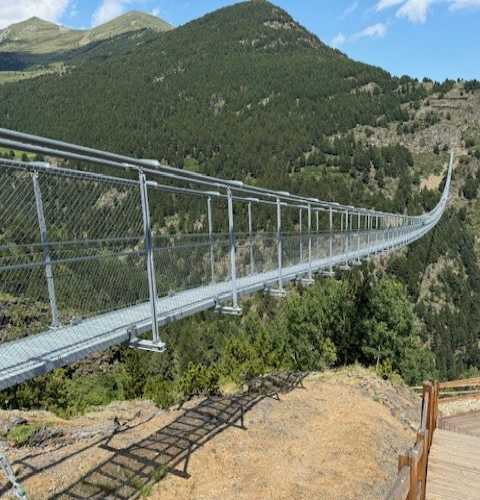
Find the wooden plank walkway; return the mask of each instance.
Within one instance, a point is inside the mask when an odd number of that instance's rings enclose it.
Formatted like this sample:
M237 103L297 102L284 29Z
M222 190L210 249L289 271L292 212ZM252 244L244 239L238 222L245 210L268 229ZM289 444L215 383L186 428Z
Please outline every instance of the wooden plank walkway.
M472 412L448 417L443 417L440 427L443 429L474 436L480 437L480 412Z
M435 433L429 459L426 500L480 500L480 437L473 436L445 430L437 429Z

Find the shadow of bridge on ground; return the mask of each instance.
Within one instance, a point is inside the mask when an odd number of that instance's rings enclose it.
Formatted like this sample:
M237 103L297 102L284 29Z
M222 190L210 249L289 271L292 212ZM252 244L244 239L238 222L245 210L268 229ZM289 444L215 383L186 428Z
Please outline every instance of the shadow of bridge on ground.
M84 477L61 492L51 497L56 500L93 499L127 500L147 494L152 486L170 473L188 479L188 466L191 455L217 435L230 427L235 427L246 430L244 423L244 414L266 398L280 399L279 395L287 393L298 387L303 387L304 374L289 374L263 377L252 382L248 393L225 398L216 397L208 398L193 408L186 410L182 415L166 426L142 440L125 448L117 448L109 446L109 440L100 447L111 452L112 456L87 473Z

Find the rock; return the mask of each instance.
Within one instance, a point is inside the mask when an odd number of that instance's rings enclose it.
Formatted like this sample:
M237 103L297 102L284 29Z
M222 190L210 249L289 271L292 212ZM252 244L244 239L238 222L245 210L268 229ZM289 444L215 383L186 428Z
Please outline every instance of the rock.
M43 445L49 444L51 443L46 443L54 439L58 438L63 437L64 434L62 430L57 428L47 427L46 426L40 428L32 434L29 440L29 446L35 447L39 447Z
M14 427L21 425L27 424L27 420L24 418L12 416L4 420L0 420L0 435L6 436Z

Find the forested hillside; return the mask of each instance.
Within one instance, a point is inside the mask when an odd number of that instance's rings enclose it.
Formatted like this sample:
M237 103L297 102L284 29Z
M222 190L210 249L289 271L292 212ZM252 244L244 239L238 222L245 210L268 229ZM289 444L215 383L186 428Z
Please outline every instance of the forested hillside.
M114 367L110 373L81 378L71 368L21 388L4 396L5 404L29 406L32 402L67 412L82 410L94 401L146 395L165 405L194 393L217 391L232 381L238 385L255 375L275 370L314 370L358 361L376 367L386 377L398 372L411 384L428 377L452 378L477 370L480 362L480 273L476 235L480 225L474 211L480 165L479 102L476 82L438 84L394 77L378 68L350 60L299 26L289 15L268 2L245 2L213 13L177 29L160 35L144 32L134 37L123 36L91 48L87 57L81 54L63 75L49 75L0 87L0 126L44 135L146 158L158 158L180 167L342 202L416 214L432 208L438 200L450 148L457 153L453 204L436 231L389 261L385 269L369 263L353 274L338 274L337 280L320 283L311 290L294 292L284 305L253 300L242 319L195 318L168 328L164 335L170 348L163 357L128 351L113 352L107 360ZM19 315L13 304L3 323L8 328L18 328ZM180 217L175 231L187 231L187 217ZM160 200L153 211L168 212ZM21 313L32 322L31 310Z
M0 115L3 125L138 155L165 158L170 164L183 165L188 157L197 161L201 170L231 177L251 175L269 182L287 174L295 165L300 156L332 134L350 129L357 124L374 125L380 120L395 120L404 118L400 105L415 88L407 79L399 90L400 82L380 69L354 62L324 44L297 24L284 12L267 2L248 2L224 9L165 34L151 34L130 41L130 50L112 58L105 52L63 76L48 76L0 89ZM32 116L42 117L32 121Z

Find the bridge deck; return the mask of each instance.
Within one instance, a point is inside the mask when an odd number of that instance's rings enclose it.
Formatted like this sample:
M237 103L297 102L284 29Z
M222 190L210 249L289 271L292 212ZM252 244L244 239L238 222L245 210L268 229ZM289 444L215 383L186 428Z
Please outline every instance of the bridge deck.
M135 327L139 334L151 331L151 317L150 302L137 305L114 311L88 319L76 325L71 325L37 334L17 341L0 344L0 390L4 389L55 369L78 361L90 353L129 341L131 328ZM178 293L173 296L159 298L158 303L159 324L164 325L173 321L211 308L230 299L232 294L231 282L227 281ZM239 294L250 294L278 282L278 270L270 272L252 275L237 280ZM282 276L285 283L305 274L310 267L304 263L283 269ZM326 267L331 259L324 259L313 263L316 270ZM349 256L341 255L332 259L340 262Z
M430 453L427 483L427 500L480 500L480 437L474 437L456 432L437 429L435 433L434 440ZM479 419L478 426L480 426L480 418Z
M13 386L62 366L68 365L84 358L90 353L102 351L112 346L128 342L133 328L140 334L151 331L151 319L150 302L141 304L114 311L85 320L78 324L66 326L0 345L0 390ZM171 296L159 298L157 305L160 326L214 307L233 298L231 280L181 292ZM371 242L369 242L369 232L365 232L365 238L354 251L339 254L311 261L313 272L350 262L398 246L403 246L419 238L428 231L429 227L421 227L412 230L409 234L400 234L395 238L374 243L374 231L370 232ZM268 287L275 286L279 279L278 269L248 276L236 280L239 295L250 294ZM286 283L298 277L303 277L309 270L309 262L302 263L282 269L282 281ZM344 238L352 238L345 233Z
M446 417L442 417L442 428L463 434L475 436L480 438L480 412L471 412L463 414Z

